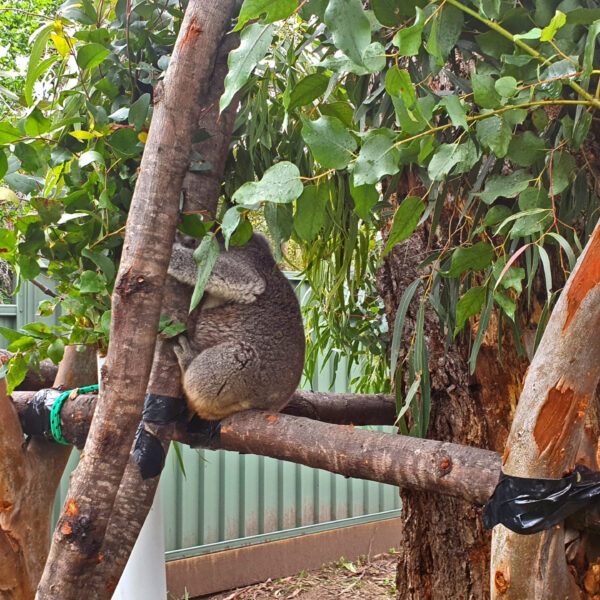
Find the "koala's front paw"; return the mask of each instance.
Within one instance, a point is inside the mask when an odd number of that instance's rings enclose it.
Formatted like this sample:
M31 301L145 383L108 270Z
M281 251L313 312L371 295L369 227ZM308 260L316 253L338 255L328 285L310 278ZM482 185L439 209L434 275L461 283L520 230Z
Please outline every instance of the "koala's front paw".
M180 335L173 346L173 350L176 356L181 368L183 372L194 358L194 353L192 349L186 336L184 335Z

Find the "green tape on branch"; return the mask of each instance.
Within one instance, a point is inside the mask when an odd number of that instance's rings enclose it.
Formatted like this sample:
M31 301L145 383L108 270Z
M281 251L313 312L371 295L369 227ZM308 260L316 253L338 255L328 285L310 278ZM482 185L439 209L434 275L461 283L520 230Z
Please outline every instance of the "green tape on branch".
M73 390L69 390L62 393L53 403L50 413L50 425L52 436L56 442L66 445L72 445L63 437L62 433L60 419L60 413L65 400L70 396L72 392L76 392L76 395L93 391L97 391L100 387L96 384L88 386L82 387Z

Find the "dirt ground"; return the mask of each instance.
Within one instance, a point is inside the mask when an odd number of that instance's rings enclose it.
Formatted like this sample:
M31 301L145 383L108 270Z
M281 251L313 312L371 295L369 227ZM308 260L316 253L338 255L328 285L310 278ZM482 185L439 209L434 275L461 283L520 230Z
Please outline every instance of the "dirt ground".
M318 570L300 573L296 575L275 580L268 580L262 583L214 595L204 596L200 600L265 600L269 599L292 600L389 600L395 597L395 578L396 558L392 553L373 556L370 561L345 562L343 558Z

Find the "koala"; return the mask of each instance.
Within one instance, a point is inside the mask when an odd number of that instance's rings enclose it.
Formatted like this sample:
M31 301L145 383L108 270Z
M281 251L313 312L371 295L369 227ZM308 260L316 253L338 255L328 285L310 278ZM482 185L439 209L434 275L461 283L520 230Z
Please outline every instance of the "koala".
M304 365L305 339L299 303L289 282L276 266L267 239L259 234L254 234L246 245L225 250L223 240L219 239L220 253L206 286L201 303L193 312L188 338L180 335L174 348L181 370L184 393L190 408L203 419L218 420L237 412L251 408L278 411L284 407L298 386ZM175 243L168 271L169 275L189 286L196 286L197 267L193 257L193 249Z

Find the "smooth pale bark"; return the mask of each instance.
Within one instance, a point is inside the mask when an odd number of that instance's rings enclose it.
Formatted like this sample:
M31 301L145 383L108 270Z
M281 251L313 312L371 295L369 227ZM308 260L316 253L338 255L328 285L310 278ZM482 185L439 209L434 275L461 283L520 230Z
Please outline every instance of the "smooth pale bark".
M578 450L583 440L586 417L600 378L600 226L597 226L555 306L538 349L528 370L504 455L503 470L507 474L525 477L560 477L574 466ZM531 536L519 536L498 525L494 530L492 547L491 580L492 597L510 600L561 598L576 599L582 594L568 571L564 549L564 526Z
M219 3L190 0L163 85L156 91L153 117L127 222L127 232L113 296L110 345L103 377L104 389L90 429L83 455L74 477L54 535L49 557L38 590L38 599L77 600L85 590L86 598L107 597L108 589L94 589L87 584L95 567L103 561L101 550L141 413L151 368L165 280L179 212L180 189L188 167L193 131L189 124L197 122L199 107L196 103L202 88L209 80L220 30L218 20L223 10Z
M70 446L60 445L41 438L33 438L26 444L17 413L6 392L5 379L0 379L0 421L2 428L0 439L0 598L14 600L32 600L45 563L50 541L49 537L54 497L71 450ZM56 374L53 387L66 390L83 385L88 385L96 381L95 352L93 348L83 349L67 345L64 357ZM0 355L0 362L8 358Z

